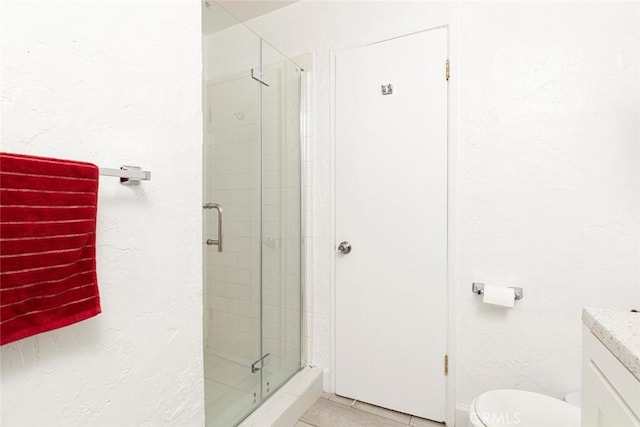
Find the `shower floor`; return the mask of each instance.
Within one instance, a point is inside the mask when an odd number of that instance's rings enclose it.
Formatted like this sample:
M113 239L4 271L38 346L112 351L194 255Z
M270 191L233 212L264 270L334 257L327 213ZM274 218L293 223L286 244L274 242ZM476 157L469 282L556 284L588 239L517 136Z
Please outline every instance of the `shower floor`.
M240 419L247 415L260 404L261 384L261 377L259 373L251 373L250 362L232 360L207 350L205 354L205 413L207 426L224 427L236 425ZM291 373L290 369L279 368L273 365L265 367L262 373L262 380L265 386L265 397L272 393L276 387L285 381Z

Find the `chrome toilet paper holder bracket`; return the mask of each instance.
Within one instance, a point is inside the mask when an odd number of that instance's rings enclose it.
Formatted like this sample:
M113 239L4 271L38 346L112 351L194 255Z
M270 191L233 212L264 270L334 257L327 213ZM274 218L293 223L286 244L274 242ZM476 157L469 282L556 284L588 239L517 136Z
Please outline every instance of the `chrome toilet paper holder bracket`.
M478 283L474 282L473 284L472 282L472 292L478 295L483 295L484 293L484 288L485 284L483 283ZM508 287L514 290L514 296L515 300L519 300L523 299L523 288L519 287Z

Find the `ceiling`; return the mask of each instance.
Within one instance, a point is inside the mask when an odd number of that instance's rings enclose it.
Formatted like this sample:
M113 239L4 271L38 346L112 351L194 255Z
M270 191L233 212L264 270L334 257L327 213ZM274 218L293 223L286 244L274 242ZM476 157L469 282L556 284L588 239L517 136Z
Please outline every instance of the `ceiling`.
M236 21L227 16L219 16L222 15L212 12L217 9L215 5L210 3L216 3L239 21L244 22L257 17L294 3L299 0L203 0L203 34L211 34L222 29L229 27L235 24Z

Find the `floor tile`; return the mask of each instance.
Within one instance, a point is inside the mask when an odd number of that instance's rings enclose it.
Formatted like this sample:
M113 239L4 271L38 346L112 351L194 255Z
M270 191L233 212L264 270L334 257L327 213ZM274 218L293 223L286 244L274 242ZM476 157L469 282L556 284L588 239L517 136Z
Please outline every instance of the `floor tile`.
M430 420L426 419L413 416L412 415L409 425L415 427L442 427L446 426L442 423L440 423Z
M296 423L294 427L315 427L310 424L305 423L305 422L300 421Z
M331 400L320 399L302 416L301 421L319 427L398 427L408 425L399 422L341 404Z
M364 411L386 418L399 422L403 424L408 425L412 416L410 415L385 408L358 401L353 406L357 409Z

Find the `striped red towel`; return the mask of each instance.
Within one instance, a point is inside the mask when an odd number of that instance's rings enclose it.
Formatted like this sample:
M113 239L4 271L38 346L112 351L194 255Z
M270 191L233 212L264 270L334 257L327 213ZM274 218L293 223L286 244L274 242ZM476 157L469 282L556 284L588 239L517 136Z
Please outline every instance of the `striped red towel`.
M99 314L101 310L96 275L95 240L99 170L95 165L88 163L6 153L0 153L0 345L72 324Z

